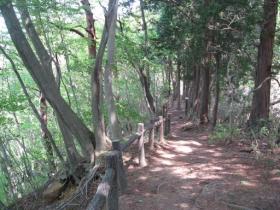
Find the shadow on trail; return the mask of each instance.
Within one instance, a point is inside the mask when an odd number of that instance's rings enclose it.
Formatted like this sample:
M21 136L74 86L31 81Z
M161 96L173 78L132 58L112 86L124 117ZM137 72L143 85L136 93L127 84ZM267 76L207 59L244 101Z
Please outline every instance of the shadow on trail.
M186 209L195 210L203 209L212 210L242 209L260 210L280 210L280 176L270 174L273 167L269 166L262 166L258 164L253 155L241 153L233 147L229 146L208 145L208 133L207 129L183 132L181 128L185 122L179 116L184 114L173 109L172 113L171 138L167 140L165 145L161 146L156 150L148 154L149 166L144 168L128 167L128 182L129 186L127 192L120 197L120 210L169 210Z

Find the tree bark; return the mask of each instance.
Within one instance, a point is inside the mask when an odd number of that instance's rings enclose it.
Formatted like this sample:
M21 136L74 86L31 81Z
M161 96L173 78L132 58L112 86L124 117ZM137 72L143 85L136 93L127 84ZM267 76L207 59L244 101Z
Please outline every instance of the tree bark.
M64 145L66 150L68 163L72 171L76 168L78 164L81 159L81 157L76 147L74 140L74 138L67 126L64 124L62 120L56 112L55 115L56 116L58 125L62 134ZM61 77L61 71L58 59L56 57L55 64L57 73L55 79L58 86L59 91L60 91L60 87L61 81L60 83Z
M57 84L59 93L60 91L60 86L61 72L57 57L56 60L51 58L51 49L48 41L45 35L45 40L48 47L48 51L44 46L40 39L32 22L27 6L27 2L24 0L22 2L18 1L18 8L21 14L22 21L25 28L35 48L37 54L42 65L48 70L50 74L53 74L51 62L53 60L55 64L56 70L57 72L55 80ZM62 134L67 154L69 164L71 168L75 168L80 159L80 156L76 148L74 141L73 136L57 112L55 112L58 121L58 125ZM47 103L46 99L42 93L40 94L44 97L41 98L43 107L46 107ZM43 108L41 112L44 116ZM47 144L46 146L48 149L49 147Z
M49 68L47 68L38 61L21 28L12 5L11 1L6 1L0 5L0 9L3 16L5 20L9 33L18 53L27 69L38 86L50 104L72 133L77 139L81 146L83 153L88 160L94 161L94 150L95 142L93 134L84 124L73 111L62 97L59 92L53 74L49 73ZM34 47L38 50L39 50L39 47Z
M83 4L83 9L85 10L87 26L86 30L88 35L88 47L89 55L91 55L94 59L96 56L96 35L95 24L94 26L95 21L93 17L93 14L91 10L89 1L87 0L81 0L82 6Z
M255 88L257 88L263 81L271 76L271 70L273 55L273 48L275 35L276 21L278 9L278 0L265 0L263 8L264 8L264 18L263 25L261 30L260 39L260 44L258 48L258 58L256 70L255 81ZM259 120L269 120L269 113L270 109L269 107L270 101L270 97L271 79L268 79L261 87L254 92L253 96L251 112L249 122L248 124L257 125Z
M204 39L206 40L203 40L205 48L205 54L203 60L202 58L203 63L202 76L202 86L200 111L199 116L200 120L200 124L207 124L209 121L208 113L209 111L209 106L210 86L210 62L211 56L209 53L209 48L211 47L213 36L211 31L209 30L208 25L208 20L205 24L204 35ZM204 0L204 3L205 7L209 7L210 1L208 0ZM213 22L211 17L209 21L209 22Z
M156 109L154 99L151 93L150 86L151 79L150 78L149 66L144 64L140 64L139 71L140 80L144 91L144 93L148 107L152 115L154 115L156 111ZM147 59L148 53L148 33L146 19L145 17L144 2L143 0L140 0L140 5L142 24L142 29L144 33L144 55Z
M200 85L201 75L201 71L199 65L194 65L193 70L193 75L192 84L189 103L189 109L191 110L189 113L191 118L197 117L199 113L200 101L199 93Z
M209 121L208 115L209 107L209 98L210 90L209 92L210 82L210 70L208 66L206 66L203 68L202 77L202 92L200 102L201 100L200 109L200 123L203 124L207 124Z
M220 65L221 54L219 53L215 55L216 63L216 68L215 77L216 81L214 82L216 82L215 93L215 99L213 111L213 114L212 119L213 117L212 125L212 129L214 129L216 125L217 121L217 116L219 103L220 89L220 79L219 75Z
M49 167L51 172L53 172L55 171L55 167L53 151L51 144L51 143L48 137L47 132L45 129L46 126L47 128L47 103L46 99L42 93L40 93L40 114L41 121L44 122L44 127L41 123L41 130L43 142L43 144L45 148L47 156Z
M102 112L102 100L103 102L102 87L101 83L102 81L102 63L104 54L108 40L109 32L111 28L112 24L112 19L107 18L114 14L114 9L111 8L115 8L116 0L113 0L113 2L109 2L109 5L108 12L105 16L105 22L104 26L101 40L95 61L95 64L91 75L92 97L92 103L93 121L95 133L96 145L96 149L97 151L101 151L106 148L105 147L106 143L105 128L104 121L104 116Z
M150 89L150 85L148 76L146 71L143 66L141 67L139 67L139 71L140 81L142 85L144 92L145 98L148 105L148 107L151 113L153 114L157 111L156 110L154 102L154 99L151 93Z
M177 63L178 61L177 66L177 85L176 90L177 94L176 92L177 98L177 107L179 111L181 108L181 70L182 66L180 61L178 59Z
M113 69L116 65L114 57L115 57L115 45L116 25L117 15L118 5L118 1L116 1L114 11L109 18L109 22L112 22L111 28L109 32L108 41L108 60L106 65L105 66L104 82L105 84L105 97L107 102L109 118L109 125L110 135L109 135L112 140L119 139L121 138L121 131L118 118L116 111L116 109L113 91L113 86L112 82L113 78L113 74L112 73ZM113 0L110 0L109 4L114 4ZM111 8L111 6L108 7Z
M168 82L168 96L172 95L171 94L171 77L172 67L173 69L172 65L172 61L170 57L168 57L167 62L166 75Z

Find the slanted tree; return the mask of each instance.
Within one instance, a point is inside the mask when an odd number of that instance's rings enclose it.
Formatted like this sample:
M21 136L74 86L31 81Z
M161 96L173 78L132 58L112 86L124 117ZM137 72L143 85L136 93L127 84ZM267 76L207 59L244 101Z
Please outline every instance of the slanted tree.
M25 66L36 83L50 104L68 128L76 138L80 144L82 149L83 155L89 160L94 161L94 152L95 142L93 133L89 130L78 116L74 112L66 102L63 98L59 92L54 76L50 70L50 66L51 62L50 57L44 55L48 55L47 51L39 38L38 34L30 28L32 33L30 33L30 37L32 37L34 47L38 57L42 57L44 62L40 62L37 57L32 48L28 42L24 33L21 27L18 19L15 13L14 8L11 1L5 1L0 4L1 15L3 15L8 31L15 46ZM26 24L31 24L33 20L29 19Z

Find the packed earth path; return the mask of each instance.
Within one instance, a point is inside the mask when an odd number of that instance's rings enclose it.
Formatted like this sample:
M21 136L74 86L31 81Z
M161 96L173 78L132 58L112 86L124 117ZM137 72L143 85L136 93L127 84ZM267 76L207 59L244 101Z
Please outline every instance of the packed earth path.
M181 209L192 210L201 210L201 209L214 210L280 210L280 177L279 162L270 162L266 160L257 159L253 153L242 152L242 145L235 143L227 145L220 145L210 144L208 140L209 132L207 127L199 127L186 132L182 128L186 122L181 116L184 116L182 112L175 110L171 110L171 132L165 143L154 150L147 155L148 163L147 167L141 168L128 166L128 187L127 192L120 196L120 210L177 210Z

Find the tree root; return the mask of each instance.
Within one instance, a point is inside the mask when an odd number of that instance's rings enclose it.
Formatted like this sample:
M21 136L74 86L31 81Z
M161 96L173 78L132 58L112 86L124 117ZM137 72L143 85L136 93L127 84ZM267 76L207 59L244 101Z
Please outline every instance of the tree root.
M94 167L90 169L90 170L81 180L78 186L75 191L71 196L71 197L56 204L51 205L45 208L47 210L60 210L64 209L68 206L78 205L79 204L72 203L75 199L85 194L87 199L88 184L89 185L92 180L95 176L99 167L99 165L95 165Z

